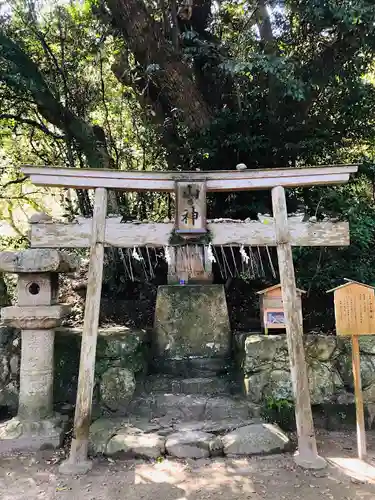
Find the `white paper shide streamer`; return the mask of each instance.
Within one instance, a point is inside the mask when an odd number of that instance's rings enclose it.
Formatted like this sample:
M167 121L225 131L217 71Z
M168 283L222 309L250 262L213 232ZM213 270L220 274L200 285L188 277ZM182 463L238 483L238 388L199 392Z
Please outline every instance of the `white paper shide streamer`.
M244 245L241 245L240 249L240 253L242 261L247 264L249 263L250 257L247 253L244 247Z
M143 256L139 253L138 252L135 246L133 249L132 256L135 260L140 261L142 261L143 260Z
M164 251L165 259L169 266L170 265L171 265L172 260L169 246L165 246L164 249Z
M212 262L212 263L216 263L216 260L213 254L212 246L210 242L207 249L207 256L208 260Z

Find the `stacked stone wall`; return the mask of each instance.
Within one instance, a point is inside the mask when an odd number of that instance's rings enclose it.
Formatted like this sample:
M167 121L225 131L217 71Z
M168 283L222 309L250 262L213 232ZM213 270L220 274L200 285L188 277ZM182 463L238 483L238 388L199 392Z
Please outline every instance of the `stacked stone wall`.
M261 403L269 399L293 401L286 335L272 335L271 336L238 334L235 341L237 358L243 374L247 396L253 403ZM347 338L311 334L304 336L305 353L308 370L312 405L316 405L328 403L349 404L354 402L354 393L351 354L351 340ZM375 337L360 337L361 371L364 403L375 403Z
M94 393L94 401L96 406L104 410L121 411L133 395L136 385L136 380L146 369L148 358L148 334L146 330L133 330L126 327L115 326L99 329L95 373L96 381ZM58 409L67 405L71 406L75 404L78 378L80 350L82 328L56 328L54 355L55 374L54 379L54 404ZM9 327L1 327L0 332L0 406L13 412L17 409L19 384L19 372L21 345L19 332Z

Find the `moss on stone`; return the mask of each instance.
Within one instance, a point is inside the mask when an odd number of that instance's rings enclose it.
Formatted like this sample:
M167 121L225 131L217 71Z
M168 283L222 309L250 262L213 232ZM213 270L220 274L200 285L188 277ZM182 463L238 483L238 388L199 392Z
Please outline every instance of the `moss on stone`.
M209 245L212 241L212 233L208 230L204 233L193 235L189 235L189 238L187 239L173 229L169 238L169 245L173 246L196 245Z
M95 378L100 384L103 374L112 368L125 368L135 374L144 369L147 356L147 332L142 330L132 330L126 327L110 327L99 330L96 355ZM55 366L54 389L54 402L59 403L75 403L79 370L79 365L81 341L81 328L61 328L57 330L55 345Z
M224 288L220 285L206 285L163 286L159 287L157 297L155 319L155 341L158 355L170 357L199 356L226 356L230 349L230 326Z

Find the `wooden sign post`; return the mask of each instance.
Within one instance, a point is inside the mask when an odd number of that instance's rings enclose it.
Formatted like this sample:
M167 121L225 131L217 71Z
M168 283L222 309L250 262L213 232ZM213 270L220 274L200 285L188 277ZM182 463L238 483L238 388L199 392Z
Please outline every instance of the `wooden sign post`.
M175 191L176 201L175 226L175 232L186 244L175 246L171 249L171 261L168 267L168 283L191 283L208 282L212 281L212 275L209 271L209 263L206 258L203 247L193 244L194 238L204 235L207 231L206 222L206 189L205 180L193 182L181 181L176 181Z
M327 292L334 292L334 304L337 336L350 336L352 339L352 367L354 383L356 410L358 457L362 460L367 456L363 398L361 382L360 363L359 336L364 335L375 335L375 297L374 288L364 284L349 280L346 283Z

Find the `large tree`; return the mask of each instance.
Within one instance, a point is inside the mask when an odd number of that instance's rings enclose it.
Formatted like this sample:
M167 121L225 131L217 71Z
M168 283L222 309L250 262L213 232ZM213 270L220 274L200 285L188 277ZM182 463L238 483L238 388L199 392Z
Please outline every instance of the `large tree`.
M76 40L76 57L86 58L96 50L100 54L111 51L113 73L127 88L132 87L146 116L153 120L168 152L173 153L171 167L231 168L236 161L244 161L252 166L268 166L337 159L358 139L363 142L374 137L370 110L374 101L374 89L362 79L372 63L375 44L375 14L371 1L341 2L335 1L230 1L217 3L206 0L177 2L133 0L100 0L84 6L85 17L76 6L65 11L60 6L54 14L58 31L54 44L49 42L47 34L50 30L31 9L15 22L4 23L8 29L0 37L1 79L17 96L28 96L35 105L35 111L48 122L65 134L65 138L81 151L90 166L120 167L107 147L108 135L79 114L70 91L69 69L64 58L69 51L69 37L61 29L62 17L65 24L68 10L71 19L70 37L83 36L83 40L90 38L92 53L85 52ZM38 45L55 66L53 76L50 66L40 64L33 52ZM34 35L32 43L21 42L25 28ZM101 21L101 27L89 13L88 9ZM87 27L80 32L78 26L83 20ZM11 112L2 117L16 118Z
M349 251L300 252L297 256L309 264L301 266L300 276L307 284L318 281L321 288L348 269L350 276L375 282L373 259L370 255L374 240L374 120L375 95L373 73L375 46L375 13L372 0L224 0L215 2L210 0L87 0L85 4L66 3L48 9L32 0L9 0L10 9L4 11L0 36L0 92L1 148L7 148L14 164L30 162L58 163L72 167L223 169L244 161L250 168L356 161L363 162L362 175L345 187L292 191L289 197L290 209L302 203L310 213L319 217L340 213L352 221L352 245ZM244 217L269 209L269 195L247 193L223 195L210 199L210 214ZM158 215L171 208L160 197L138 196L112 199L114 207L129 212L129 201L135 216ZM85 193L81 193L79 211L90 213L90 201ZM15 153L19 144L23 149Z

